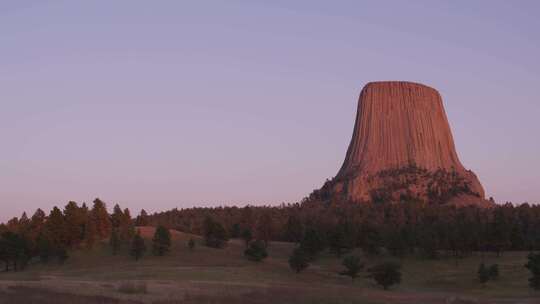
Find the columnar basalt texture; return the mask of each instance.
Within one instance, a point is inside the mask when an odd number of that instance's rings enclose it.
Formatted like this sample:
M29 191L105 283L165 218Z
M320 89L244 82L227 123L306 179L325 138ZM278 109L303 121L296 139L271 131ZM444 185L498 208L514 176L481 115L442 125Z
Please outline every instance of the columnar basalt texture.
M406 197L411 197L428 201L437 198L439 204L451 201L457 204L456 199L472 204L476 200L485 202L483 189L474 172L465 169L458 158L447 118L445 113L441 96L435 89L416 83L395 81L369 83L361 91L353 134L343 165L330 185L325 185L328 191L341 194L354 201L368 201L377 199L377 191L391 201Z

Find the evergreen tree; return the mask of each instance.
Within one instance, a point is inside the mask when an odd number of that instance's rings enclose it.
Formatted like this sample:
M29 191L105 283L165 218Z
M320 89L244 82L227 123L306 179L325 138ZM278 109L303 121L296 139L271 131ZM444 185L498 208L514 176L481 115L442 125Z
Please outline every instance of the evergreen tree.
M169 230L163 226L162 227L161 225L156 228L154 236L152 242L153 240L153 251L154 255L158 256L162 256L170 250L171 242L171 236Z
M54 254L52 245L47 232L43 229L37 240L37 247L39 256L42 263L48 263L50 257Z
M228 240L227 234L223 226L218 222L214 220L210 217L206 217L204 223L204 234L205 242L208 247L221 248L225 246Z
M490 274L489 269L483 264L485 263L481 263L479 266L479 267L477 272L480 283L484 285L490 278Z
M113 228L111 231L111 233L109 241L110 247L111 245L112 253L113 255L117 255L118 252L120 248L121 243L118 231L118 228Z
M264 246L267 247L269 242L272 237L273 233L273 223L270 211L267 211L262 214L258 220L256 228L256 235L257 239L262 241L264 242Z
M244 255L250 260L258 262L261 261L267 257L268 255L264 242L259 240L254 240L256 241L251 242L248 248L244 250Z
M251 230L251 229L247 228L244 228L241 234L241 238L244 240L246 248L248 247L253 238L253 236Z
M499 269L498 264L494 264L489 267L489 273L490 279L497 280L499 276Z
M141 235L140 236L140 231L138 230L135 235L132 241L130 253L135 259L137 261L143 256L146 250L146 247L145 242Z
M304 229L302 223L299 218L295 215L290 215L285 226L285 240L291 242L297 243L301 241Z
M112 226L110 218L106 208L106 204L102 201L96 197L92 210L90 212L90 221L92 221L95 228L96 238L100 240L107 238L110 234Z
M325 249L325 242L323 237L321 233L317 230L313 228L308 228L300 244L300 246L304 252L312 258L313 258L320 252Z
M141 227L141 226L145 226L149 225L148 216L147 212L143 209L142 209L137 217L135 223L136 221L135 225Z
M51 211L48 218L46 222L46 228L49 233L51 242L53 243L53 246L57 248L68 245L68 228L63 214L60 209L55 206Z
M79 244L83 240L84 234L84 228L86 220L86 215L84 210L78 206L76 202L70 201L64 208L64 215L66 226L66 236L67 246L74 246Z
M350 255L350 256L345 257L342 262L342 265L347 269L339 274L343 275L350 276L353 281L358 276L359 272L363 269L364 265L360 262L360 258L359 257L354 255Z
M530 287L536 290L540 290L540 253L533 253L531 252L528 256L528 261L525 265L525 266L530 272L532 276L528 279Z
M400 268L402 267L398 264L393 262L384 262L368 269L369 274L370 273L369 277L373 278L376 282L378 284L382 286L384 290L387 290L390 286L401 283L401 273Z
M310 258L308 254L301 248L299 247L294 250L290 258L289 259L289 267L297 273L299 273L304 270L309 266L309 262Z

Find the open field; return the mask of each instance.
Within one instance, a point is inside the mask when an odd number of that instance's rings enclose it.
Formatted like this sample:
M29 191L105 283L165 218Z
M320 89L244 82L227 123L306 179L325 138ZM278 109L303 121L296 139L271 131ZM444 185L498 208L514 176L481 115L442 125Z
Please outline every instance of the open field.
M127 247L117 256L112 256L105 243L91 251L73 251L65 265L52 264L48 265L32 264L23 272L0 273L0 304L9 303L540 303L540 293L535 293L527 287L526 252L509 252L498 258L491 255L485 257L486 264L499 263L500 279L488 283L484 288L477 280L476 271L481 259L480 255L458 260L447 258L431 261L411 257L402 260L403 270L402 284L386 292L366 278L360 278L353 282L348 278L337 274L341 269L341 259L329 254L323 254L304 272L296 274L289 269L288 258L295 245L288 243L274 242L270 244L269 257L262 263L250 262L243 257L244 244L239 240L231 240L226 249L213 249L202 246L200 238L193 252L188 249L187 241L192 236L174 231L173 236L173 245L170 255L163 257L155 257L148 254L137 263L129 256ZM153 228L144 227L142 231L149 249ZM388 257L363 258L368 267Z

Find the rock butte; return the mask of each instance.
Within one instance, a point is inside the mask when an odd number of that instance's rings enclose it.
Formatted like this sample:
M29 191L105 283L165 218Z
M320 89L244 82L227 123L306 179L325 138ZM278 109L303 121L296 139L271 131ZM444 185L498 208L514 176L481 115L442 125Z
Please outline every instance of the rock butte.
M478 204L485 205L489 204L484 197L484 191L477 177L472 171L466 170L459 160L440 94L433 88L417 83L397 81L369 82L361 91L359 99L356 120L352 137L343 165L334 179L326 183L320 191L325 191L331 197L339 195L353 201L373 201L385 197L394 201L407 197L427 201L435 200L439 203L450 203L458 205Z

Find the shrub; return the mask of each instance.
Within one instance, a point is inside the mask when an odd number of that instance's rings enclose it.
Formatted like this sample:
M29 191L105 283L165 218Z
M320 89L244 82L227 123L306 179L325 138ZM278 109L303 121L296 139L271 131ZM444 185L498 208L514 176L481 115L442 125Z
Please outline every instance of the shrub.
M297 273L299 273L308 267L309 265L310 256L301 248L296 248L293 252L293 253L289 259L289 264L290 268L294 270Z
M221 248L225 246L228 240L228 237L225 229L219 222L215 221L210 217L206 217L204 224L204 232L205 244L209 247L217 248Z
M368 269L368 272L371 274L367 277L373 278L376 282L378 284L382 286L384 290L387 290L390 286L401 283L401 273L400 268L402 267L398 264L393 262L384 262Z
M264 259L268 256L266 248L263 241L258 240L254 240L256 241L251 242L248 248L244 251L244 255L250 260L258 262L263 260Z
M526 265L525 263L525 267L530 271L532 276L528 279L530 287L536 290L540 290L540 253L530 253L528 256L528 261Z
M123 282L119 285L118 290L119 292L129 294L146 294L148 291L146 282Z
M488 268L486 267L485 267L484 263L482 263L479 265L478 272L478 278L480 282L480 283L485 284L490 278L490 272Z
M343 258L342 265L347 269L339 274L343 275L350 276L353 281L358 276L359 272L363 269L364 265L360 262L360 258L358 256L353 255Z
M499 271L498 264L494 264L490 266L488 270L490 279L497 279L499 276Z

